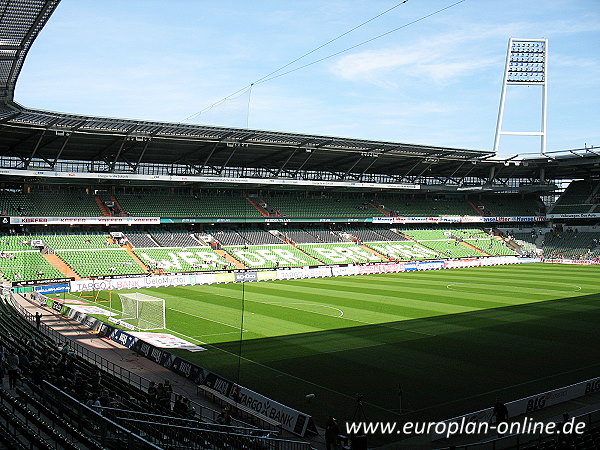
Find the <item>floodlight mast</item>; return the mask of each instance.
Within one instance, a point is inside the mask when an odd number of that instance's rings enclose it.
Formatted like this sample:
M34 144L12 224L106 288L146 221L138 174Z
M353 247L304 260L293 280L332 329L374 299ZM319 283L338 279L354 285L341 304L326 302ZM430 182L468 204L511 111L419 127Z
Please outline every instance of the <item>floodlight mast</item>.
M546 151L547 111L547 85L548 39L524 39L510 38L509 40L504 75L494 143L494 152L498 153L500 145L500 137L503 135L540 136L540 153L545 155ZM541 131L503 131L502 126L503 122L507 85L532 86L542 86L541 119Z

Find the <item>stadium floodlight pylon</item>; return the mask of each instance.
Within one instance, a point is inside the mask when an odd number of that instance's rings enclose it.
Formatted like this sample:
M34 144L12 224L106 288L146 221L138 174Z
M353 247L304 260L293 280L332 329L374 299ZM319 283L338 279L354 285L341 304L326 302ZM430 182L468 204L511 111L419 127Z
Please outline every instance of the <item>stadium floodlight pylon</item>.
M547 104L547 90L548 74L547 70L548 54L548 39L526 39L510 38L509 40L499 109L494 144L494 152L498 154L500 143L500 136L505 135L540 136L540 154L546 154ZM507 85L528 86L542 86L541 115L541 129L537 131L502 131Z
M132 321L138 329L147 331L149 330L166 329L166 324L165 303L164 299L137 292L132 293L119 293L122 307L122 319Z

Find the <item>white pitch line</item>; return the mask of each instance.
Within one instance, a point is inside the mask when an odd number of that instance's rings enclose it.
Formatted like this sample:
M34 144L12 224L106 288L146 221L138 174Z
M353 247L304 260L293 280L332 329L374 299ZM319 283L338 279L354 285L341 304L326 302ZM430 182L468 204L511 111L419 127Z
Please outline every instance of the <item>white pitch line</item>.
M380 327L390 328L399 331L403 331L422 335L431 336L437 336L437 335L428 333L410 330L402 330L395 327L390 326L383 323L376 323L368 322L356 319L352 319L347 317L337 316L333 316L326 314L320 313L299 308L295 308L287 305L292 304L307 304L305 303L294 303L272 302L263 302L255 300L245 300L247 301L264 304L273 304L284 307L301 311L306 312L322 315L329 317L339 318L345 320L361 323L367 325L382 326ZM312 305L316 305L324 307L328 307L330 306L319 304L309 304ZM343 313L339 308L329 307L339 311Z
M572 293L581 291L583 287L573 284L567 283L553 282L555 283L559 283L565 286L571 286L575 288L574 290L561 290L557 289L552 291L543 291L535 290L535 288L519 288L521 289L530 290L529 294L552 295L558 293ZM470 286L474 287L482 285L474 285L467 282L461 283L453 283L446 285L446 288L453 291L461 292L461 287L466 286ZM483 287L487 289L491 286L483 286ZM453 287L457 287L459 289L453 289Z
M298 305L317 306L325 308L329 308L337 311L340 313L338 316L334 316L327 314L320 313L312 311L308 311L303 309L297 308L292 308L307 312L323 315L330 317L339 318L343 318L344 313L341 309L327 305L310 303L298 302L290 302L292 303L284 302L258 302L263 304L286 305Z
M241 329L239 327L235 326L222 322L212 319L201 316L171 308L166 308L169 310L175 311L184 314L199 318L206 320L224 325L235 329L237 330ZM243 331L245 332L249 331L244 329Z
M232 334L237 334L240 332L238 331L234 331L230 332L220 333L209 334L197 335L191 337L198 338L209 336L214 336ZM244 330L245 332L248 330Z

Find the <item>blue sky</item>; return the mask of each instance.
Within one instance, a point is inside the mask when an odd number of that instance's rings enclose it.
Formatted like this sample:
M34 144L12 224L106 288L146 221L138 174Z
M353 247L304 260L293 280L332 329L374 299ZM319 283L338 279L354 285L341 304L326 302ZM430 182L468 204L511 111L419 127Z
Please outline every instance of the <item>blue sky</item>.
M600 145L600 0L466 0L447 10L381 38L295 72L256 85L233 98L196 115L214 103L400 2L396 0L257 0L253 1L131 0L63 0L29 52L17 86L16 101L26 106L71 113L155 120L194 123L447 146L487 150L492 149L508 38L549 38L548 151ZM283 70L288 70L331 55L453 4L458 0L411 0ZM517 87L508 91L505 128L517 131L539 128L539 87ZM502 154L539 151L539 138L507 136L501 142Z

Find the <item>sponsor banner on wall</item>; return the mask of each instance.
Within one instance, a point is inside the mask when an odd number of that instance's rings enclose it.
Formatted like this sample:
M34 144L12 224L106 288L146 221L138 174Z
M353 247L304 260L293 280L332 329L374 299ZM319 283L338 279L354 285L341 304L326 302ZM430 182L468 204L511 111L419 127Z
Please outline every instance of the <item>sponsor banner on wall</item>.
M46 298L46 306L64 315L67 315L70 308L61 301L57 299L51 298Z
M117 314L100 307L93 305L89 305L73 304L69 303L69 306L72 310L86 314L100 315L107 316L113 316L117 315Z
M192 352L205 351L206 349L197 345L170 334L166 333L142 332L129 332L129 334L156 347L163 348L184 349Z
M358 274L386 273L396 273L405 271L404 263L392 263L390 264L377 264L366 266L358 266Z
M436 270L443 269L445 266L445 261L441 260L437 260L439 261L423 261L417 262L417 270Z
M210 371L206 376L204 384L214 390L227 397L229 397L232 392L234 385L234 383Z
M373 223L385 223L389 224L398 223L404 224L417 223L482 223L505 222L542 222L546 220L546 217L542 216L524 216L502 217L463 216L437 216L433 217L374 217L372 220Z
M525 262L540 262L539 258L521 258L514 256L501 256L499 257L484 257L476 259L444 260L395 263L384 263L361 265L304 267L280 269L260 272L256 271L223 272L204 274L164 275L154 276L139 276L127 278L97 280L71 280L70 287L71 292L97 291L133 289L223 283L256 281L276 279L280 280L354 275L399 272L419 270L435 270L445 268L452 268L473 267L485 265L515 264ZM598 264L598 262L591 262L581 261L572 264ZM546 260L551 263L555 260Z
M276 271L277 275L277 279L281 280L311 278L332 277L332 269L329 267L298 267L300 268L280 269Z
M163 218L160 219L161 223L306 223L323 222L346 223L368 223L372 222L372 218L337 218L323 218L297 217L293 218L287 217L248 217L226 218L208 218L204 217L176 218Z
M464 258L466 259L450 260L445 260L445 267L448 269L460 268L475 267L481 266L481 260L474 258Z
M276 280L278 279L278 275L276 270L273 270L269 271L263 271L257 272L257 275L258 281L263 281Z
M204 369L181 358L168 352L168 357L163 361L163 366L184 377L192 381L196 384L204 384L204 381L208 372Z
M598 392L600 392L600 377L596 377L588 380L564 387L534 395L506 403L510 418L534 412L554 405ZM443 422L447 424L451 423L471 422L490 422L493 414L493 407L485 409L444 421ZM446 437L446 435L433 432L430 436L431 440L438 440Z
M242 386L237 385L230 381L216 374L211 372L206 375L204 384L225 396L230 398L251 409L260 415L277 421L282 424L282 428L302 436L305 432L310 417L292 408L286 406Z
M235 399L233 395L239 395L238 399L240 404L249 408L257 413L270 419L278 421L282 424L282 428L298 435L303 436L309 421L309 416L266 397L242 386L235 385L228 395L230 398Z
M11 217L9 223L19 225L33 224L56 225L73 225L77 224L90 225L104 225L121 224L125 225L144 224L160 224L160 218L156 217L128 217L111 216L107 217Z
M198 284L206 284L214 282L214 274L185 275L169 275L147 276L141 276L126 278L95 280L73 280L70 284L72 292L93 291L117 290L124 289L134 289L162 287L180 286Z
M66 292L70 291L70 287L69 283L62 283L62 284L43 286L36 286L34 289L35 291L40 293L41 294L48 294Z
M387 183L344 181L310 180L298 179L254 178L244 177L228 177L193 175L156 175L112 173L78 172L61 172L46 170L0 169L0 174L27 177L62 178L75 179L94 179L129 180L164 181L185 183L196 182L236 184L249 184L309 186L364 188L378 188L408 190L420 190L420 184L396 183Z
M257 272L250 272L243 271L241 272L235 272L235 282L253 282L258 281L258 279Z
M562 259L544 259L543 262L547 263L558 264L581 265L600 265L600 260L582 260Z
M404 271L414 271L418 270L418 267L416 262L408 262L404 264Z
M348 266L337 266L331 267L331 271L332 275L336 277L341 276L349 276L356 275L358 274L359 266L350 265Z
M138 339L128 333L113 327L108 326L108 329L104 330L104 335L110 339L128 348L132 348Z
M100 321L94 318L83 312L75 310L71 307L76 305L69 305L69 309L65 312L68 317L76 321L85 325L95 331L99 326Z
M589 218L593 219L600 218L600 213L576 213L568 214L564 213L566 214L548 214L546 217L550 219L568 219L585 218Z
M11 282L12 287L22 287L29 286L44 285L55 284L60 283L60 284L71 281L71 278L54 278L56 279L33 280L15 281Z

